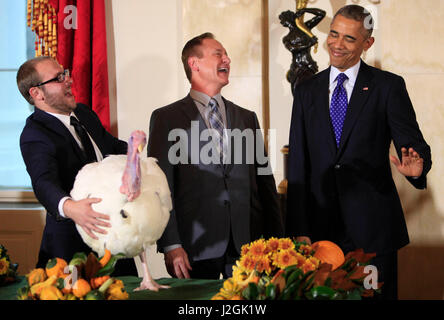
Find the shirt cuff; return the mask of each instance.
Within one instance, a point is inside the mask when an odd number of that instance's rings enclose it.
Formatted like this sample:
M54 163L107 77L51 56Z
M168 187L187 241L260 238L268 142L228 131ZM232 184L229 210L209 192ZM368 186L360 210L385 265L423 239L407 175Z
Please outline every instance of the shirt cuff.
M66 218L63 208L63 206L66 200L70 199L71 200L73 199L69 197L63 197L59 202L58 209L60 217L61 215L64 218Z
M164 248L164 253L166 253L175 249L183 247L180 245L182 244L173 244L175 245L171 245Z

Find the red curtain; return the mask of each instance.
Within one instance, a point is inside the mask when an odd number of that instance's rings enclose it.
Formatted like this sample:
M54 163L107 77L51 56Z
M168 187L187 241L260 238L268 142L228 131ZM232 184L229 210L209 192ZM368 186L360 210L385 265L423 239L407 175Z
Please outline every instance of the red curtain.
M107 52L106 30L105 17L105 0L49 0L50 4L54 7L57 13L57 29L58 37L57 60L65 69L70 69L73 81L73 85L72 89L77 101L92 107L99 117L104 127L110 132L109 98Z

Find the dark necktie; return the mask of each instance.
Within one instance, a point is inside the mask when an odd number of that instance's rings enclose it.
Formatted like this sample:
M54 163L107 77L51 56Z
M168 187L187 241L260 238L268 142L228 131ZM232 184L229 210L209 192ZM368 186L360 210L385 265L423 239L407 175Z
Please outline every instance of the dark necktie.
M208 113L208 121L210 125L211 129L214 129L217 136L216 138L218 139L219 143L217 146L218 151L221 158L222 160L224 153L224 134L223 129L224 131L224 126L221 113L220 112L217 101L215 99L211 98L209 102L208 106L210 109Z
M347 109L348 103L347 94L346 90L343 85L344 81L349 78L343 73L341 73L336 77L337 82L337 86L334 90L331 100L330 114L335 136L337 147L339 147L342 131Z
M72 116L70 118L70 123L74 128L77 134L81 141L83 148L84 154L88 163L92 162L97 161L96 155L93 146L86 130L83 126L77 119L76 117Z

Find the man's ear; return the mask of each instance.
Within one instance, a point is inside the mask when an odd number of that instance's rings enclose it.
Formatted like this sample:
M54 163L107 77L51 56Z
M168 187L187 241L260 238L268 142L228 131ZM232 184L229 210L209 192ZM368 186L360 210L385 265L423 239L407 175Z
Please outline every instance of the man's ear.
M191 70L194 71L198 72L199 70L199 62L197 57L196 56L192 56L188 58L188 64Z
M40 100L44 100L44 96L42 90L40 88L36 87L31 87L28 92L34 101L35 102Z
M375 40L374 37L369 37L369 38L365 40L364 51L367 51L373 44Z

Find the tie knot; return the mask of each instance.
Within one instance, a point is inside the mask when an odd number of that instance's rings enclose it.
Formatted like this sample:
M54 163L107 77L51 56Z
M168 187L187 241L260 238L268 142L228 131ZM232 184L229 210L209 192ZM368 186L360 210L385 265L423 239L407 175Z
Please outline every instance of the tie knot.
M80 125L80 123L76 117L72 116L70 116L70 124L74 126L79 125Z
M345 73L341 73L337 76L336 81L337 79L337 84L338 86L342 86L344 82L344 81L348 79L347 75L343 74Z
M218 105L217 101L213 98L211 98L208 104L208 106L212 109L216 108Z

